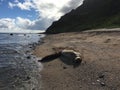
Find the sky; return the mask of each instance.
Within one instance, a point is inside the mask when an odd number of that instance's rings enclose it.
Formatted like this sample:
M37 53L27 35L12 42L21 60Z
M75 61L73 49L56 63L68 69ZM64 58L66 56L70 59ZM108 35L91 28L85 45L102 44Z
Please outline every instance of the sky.
M0 0L0 32L24 32L24 30L33 30L31 31L40 30L46 30L52 23L52 22L57 20L62 16L67 13L71 11L71 10L76 8L82 4L83 0Z

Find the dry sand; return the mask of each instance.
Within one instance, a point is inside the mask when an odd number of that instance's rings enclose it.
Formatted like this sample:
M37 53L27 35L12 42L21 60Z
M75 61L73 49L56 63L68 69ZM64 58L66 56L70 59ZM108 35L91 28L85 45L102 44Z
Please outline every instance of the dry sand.
M92 31L94 32L89 32L77 33L79 32L73 33L64 33L51 35L47 35L44 39L43 42L45 42L41 45L37 46L35 50L32 52L38 57L44 57L48 55L52 54L60 50L67 49L72 49L77 51L81 53L83 61L82 62L78 67L74 68L73 65L68 65L67 63L63 62L58 58L45 63L42 63L44 67L40 74L42 75L42 90L120 90L120 33L119 31L115 32L111 32L107 31L108 32L101 31L103 32L98 32Z

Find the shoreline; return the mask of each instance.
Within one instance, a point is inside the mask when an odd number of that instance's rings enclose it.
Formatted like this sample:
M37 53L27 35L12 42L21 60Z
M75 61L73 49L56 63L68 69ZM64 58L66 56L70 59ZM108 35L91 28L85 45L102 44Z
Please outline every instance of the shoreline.
M0 48L0 74L0 90L30 90L35 89L40 90L41 88L41 77L40 72L42 68L42 66L41 64L37 62L37 58L32 54L33 49L38 45L37 42L40 38L41 37L37 34L38 35L34 35L38 37L34 37L33 35L19 34L11 34L13 35L7 34L1 34L1 37L3 36L2 40L1 38ZM34 38L34 43L31 38L31 37ZM18 40L20 40L23 42L18 42ZM25 39L28 39L29 42L25 42L28 41ZM23 40L20 38L23 37ZM14 38L16 38L16 42L15 40ZM21 37L18 37L19 36Z
M55 59L48 62L42 63L43 65L43 69L40 73L42 78L42 90L104 90L115 90L120 89L120 81L119 83L120 75L119 77L120 71L119 73L120 67L119 68L120 62L120 47L120 35L119 37L120 32L111 32L107 31L109 33L91 33L89 32L85 33L76 32L68 33L54 34L48 35L45 37L44 37L42 41L43 43L37 46L36 47L34 51L33 49L33 54L37 56L38 57L44 57L48 55L50 55L58 51L66 49L70 49L75 50L82 54L83 60L80 66L74 68L73 65L68 65L60 60L60 58Z

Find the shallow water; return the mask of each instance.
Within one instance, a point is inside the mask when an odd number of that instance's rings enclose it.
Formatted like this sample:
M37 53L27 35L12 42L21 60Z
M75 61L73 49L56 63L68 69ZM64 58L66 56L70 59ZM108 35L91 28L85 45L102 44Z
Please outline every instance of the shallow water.
M39 62L38 64L35 56L32 55L30 51L32 50L34 46L36 46L40 38L44 37L44 35L36 34L12 34L14 35L6 34L0 34L0 90L40 90L41 86L40 88L41 82L40 77L40 73L39 73L42 68L42 66Z

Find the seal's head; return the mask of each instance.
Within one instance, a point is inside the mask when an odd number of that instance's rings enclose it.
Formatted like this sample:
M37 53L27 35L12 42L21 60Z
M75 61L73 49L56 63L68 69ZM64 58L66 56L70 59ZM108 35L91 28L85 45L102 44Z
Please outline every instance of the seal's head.
M76 57L74 61L73 67L75 68L79 66L81 63L82 62L82 58L80 57Z
M80 63L82 62L82 58L80 57L76 57L74 62L77 63L81 64Z

